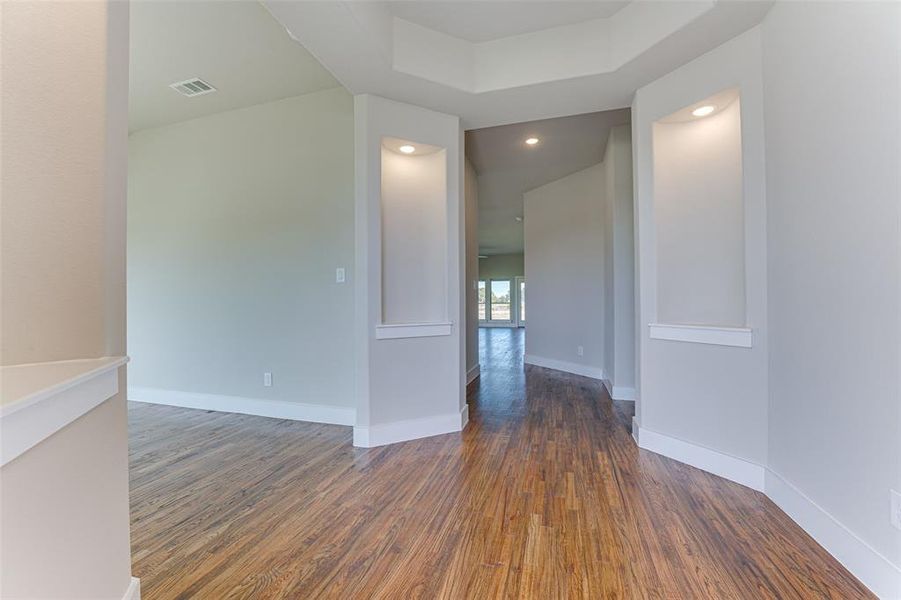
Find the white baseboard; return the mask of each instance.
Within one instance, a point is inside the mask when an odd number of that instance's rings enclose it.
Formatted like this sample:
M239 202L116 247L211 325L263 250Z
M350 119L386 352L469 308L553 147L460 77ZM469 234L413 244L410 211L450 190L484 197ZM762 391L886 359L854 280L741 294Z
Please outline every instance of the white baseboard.
M130 582L123 596L122 600L140 600L141 596L140 583L140 579L135 577L131 577Z
M765 468L757 464L701 446L659 433L642 427L639 431L638 443L640 447L690 465L753 489L759 491L764 491L765 479Z
M132 401L190 408L320 423L343 425L354 425L356 411L354 408L242 397L177 391L152 388L128 387L128 399Z
M848 570L880 598L887 600L901 600L901 569L861 539L802 492L778 474L768 468L694 444L639 427L637 421L633 416L633 437L639 447L658 453L762 492Z
M604 378L603 382L608 393L613 400L626 401L636 401L636 392L633 387L615 386L608 378Z
M529 354L524 354L524 363L579 375L600 380L605 380L603 369L587 365L545 358Z
M765 493L772 501L857 578L880 598L896 600L901 599L901 570L851 531L807 496L772 470L766 470Z
M629 401L636 401L636 390L632 387L616 386L614 384L611 396L614 400Z
M371 448L395 443L462 431L468 422L468 404L464 406L459 412L420 418L366 426L355 426L353 434L353 446L358 447Z
M468 385L473 382L476 378L480 377L480 364L475 364L467 373L466 384Z

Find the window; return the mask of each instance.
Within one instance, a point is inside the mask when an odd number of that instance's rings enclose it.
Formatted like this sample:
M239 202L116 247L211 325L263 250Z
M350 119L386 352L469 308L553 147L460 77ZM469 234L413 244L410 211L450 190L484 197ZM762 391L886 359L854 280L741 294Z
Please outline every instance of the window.
M483 280L478 281L478 318L480 321L486 319L486 313L487 315L486 306L486 282Z
M495 321L511 321L511 284L510 280L490 280L490 320Z
M478 316L479 322L493 322L510 324L516 321L515 311L516 307L516 287L511 279L479 280L477 286Z

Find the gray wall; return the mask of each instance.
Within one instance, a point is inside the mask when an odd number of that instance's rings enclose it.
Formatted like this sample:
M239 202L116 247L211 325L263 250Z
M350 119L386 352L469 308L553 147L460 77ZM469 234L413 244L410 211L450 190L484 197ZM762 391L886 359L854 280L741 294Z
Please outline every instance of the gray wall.
M640 290L639 336L640 352L640 387L637 411L641 427L757 464L766 464L767 394L767 349L766 210L760 29L753 29L637 91L633 109L633 142L635 146L636 209ZM648 324L658 322L658 272L652 143L653 122L738 84L741 89L743 204L745 299L747 326L753 329L753 348L743 348L650 339ZM707 222L700 212L690 227L716 227L716 221ZM683 281L687 298L691 291L691 281Z
M356 95L354 101L355 217L355 262L359 274L354 323L358 406L354 440L361 445L382 443L390 437L394 441L460 430L465 420L466 406L464 374L465 333L459 325L465 322L465 297L464 164L461 129L458 117L371 95ZM381 274L382 226L379 207L381 190L381 146L385 135L446 149L446 236L430 243L446 247L446 260L442 270L447 279L446 294L447 317L452 324L449 334L387 339L376 339L376 328L381 324L383 285Z
M763 25L766 89L767 195L768 204L770 320L769 466L885 557L901 567L901 533L889 525L889 488L901 491L901 391L899 387L899 210L901 195L899 176L901 133L899 72L901 7L890 3L777 3ZM901 597L901 580L895 592Z
M335 89L222 113L169 126L133 133L129 139L128 292L130 373L132 386L326 405L353 406L353 220L353 102L346 90ZM348 283L336 284L335 268L345 267ZM263 372L273 373L273 387L263 387Z
M478 294L476 285L479 279L478 238L478 178L474 168L468 159L464 159L465 242L465 270L466 326L466 356L465 365L468 372L479 364L478 331Z
M601 373L604 366L604 195L605 189L603 164L599 164L524 193L524 225L527 292L527 314L526 355L549 361L559 361L584 366ZM577 346L583 346L583 356L578 355Z
M517 253L515 254L509 254L489 255L484 258L479 259L479 278L484 280L491 279L496 279L513 278L519 276L524 276L525 272L524 259L524 253Z
M629 125L622 125L612 129L608 139L603 164L605 172L605 228L604 232L605 252L605 324L604 329L605 355L605 374L610 383L613 398L634 401L635 393L635 346L634 243L631 129Z

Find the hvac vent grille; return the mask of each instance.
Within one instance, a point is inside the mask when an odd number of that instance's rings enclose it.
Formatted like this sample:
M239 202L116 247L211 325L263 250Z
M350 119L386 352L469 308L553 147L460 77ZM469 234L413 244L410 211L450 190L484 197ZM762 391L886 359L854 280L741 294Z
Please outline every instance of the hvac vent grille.
M188 97L192 97L211 93L216 91L216 88L204 81L198 78L191 79L170 84L169 87Z

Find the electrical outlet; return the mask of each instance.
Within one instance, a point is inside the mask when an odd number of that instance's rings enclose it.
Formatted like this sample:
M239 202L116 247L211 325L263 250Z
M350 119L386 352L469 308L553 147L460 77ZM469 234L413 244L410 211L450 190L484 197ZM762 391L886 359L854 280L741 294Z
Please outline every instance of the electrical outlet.
M580 357L584 355L584 350L583 346L579 345L581 346L577 346L577 355L580 356Z
M265 372L263 378L263 385L266 387L271 387L272 385L272 373L270 372Z
M901 529L901 493L894 490L890 490L891 498L891 522L894 527Z
M336 268L336 283L344 283L346 280L345 268L338 267L340 268Z

